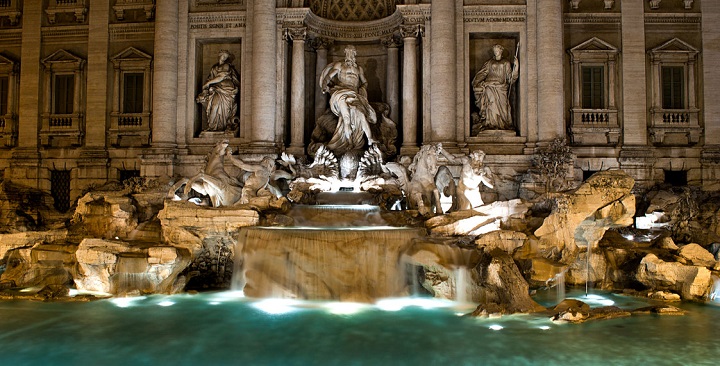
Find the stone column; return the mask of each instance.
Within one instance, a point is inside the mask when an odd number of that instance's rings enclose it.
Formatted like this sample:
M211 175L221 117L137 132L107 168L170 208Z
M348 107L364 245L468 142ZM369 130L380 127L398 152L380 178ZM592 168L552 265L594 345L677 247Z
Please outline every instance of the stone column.
M108 88L109 17L110 0L99 0L93 2L93 6L89 8L88 60L87 65L87 93L85 113L85 145L82 150L78 162L78 183L75 188L80 190L92 184L100 185L106 182L108 177L108 153L106 149L107 108ZM81 88L76 86L76 101L79 102L79 92ZM120 98L119 94L114 95L113 107ZM75 83L78 86L82 85L81 80ZM77 73L75 77L79 77L82 73ZM115 79L120 79L118 74Z
M291 143L287 151L295 155L304 155L304 142L303 142L305 122L305 62L304 55L306 32L306 28L290 28L287 33L288 37L292 42L292 55L291 88L290 92L291 96L290 116L291 124Z
M316 51L316 66L314 83L316 92L315 95L315 114L314 119L317 120L325 111L327 107L327 103L326 94L323 93L321 87L319 87L319 82L321 74L328 61L328 48L333 44L332 40L317 37L312 39L312 46Z
M141 175L154 177L173 176L175 154L177 126L177 106L178 87L177 83L178 65L178 4L176 0L156 0L156 5L154 50L154 64L152 102L153 107L152 118L152 148L146 151L143 156L141 170Z
M702 20L702 67L701 76L703 80L703 100L701 106L702 118L705 134L704 138L705 144L702 151L702 180L703 188L707 190L720 190L720 103L718 103L718 94L720 94L720 46L720 22L716 21L720 18L720 1L701 1Z
M419 32L419 25L405 26L401 28L401 32L403 39L403 74L402 78L403 82L402 97L402 130L403 142L401 148L401 155L414 155L419 151L417 143L418 106L417 95L418 91L417 80L417 39Z
M43 74L40 67L41 53L41 30L43 14L42 1L24 1L23 5L20 74L18 134L18 146L13 150L10 169L5 175L5 179L11 179L17 183L37 188L49 189L49 181L41 184L39 173L40 158L38 150L38 136L41 112L40 105L41 85L40 81Z
M622 100L623 112L622 116L623 136L622 148L619 158L620 167L636 180L636 187L642 187L653 181L653 154L647 145L648 134L647 123L647 112L646 63L645 27L644 2L630 1L623 1L620 3L621 9L621 37L623 61L621 65L621 70L623 82Z
M251 102L252 113L251 132L251 149L259 153L274 151L276 115L277 84L276 53L277 48L276 39L276 1L254 1L253 6L252 21L253 53L251 77L252 81Z
M450 0L434 1L431 5L430 47L432 51L432 57L430 61L430 96L431 130L429 135L430 143L442 142L444 146L451 147L456 145L456 84L456 62L457 62L455 13L456 1Z
M385 45L387 49L386 93L386 101L390 108L390 119L396 123L398 123L399 111L399 47L401 43L399 36L395 34L382 40L383 45Z
M539 71L537 76L538 90L538 136L540 141L549 141L557 137L565 136L564 103L564 79L563 62L564 58L562 41L563 37L563 30L562 5L560 1L554 0L537 0L537 59Z

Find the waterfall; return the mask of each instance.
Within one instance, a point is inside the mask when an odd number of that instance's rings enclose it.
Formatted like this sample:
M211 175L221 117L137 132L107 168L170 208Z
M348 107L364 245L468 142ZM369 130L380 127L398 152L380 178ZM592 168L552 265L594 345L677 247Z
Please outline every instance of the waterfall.
M554 279L555 279L556 290L557 292L556 296L557 300L558 303L562 302L565 298L566 297L565 288L565 271L563 271L555 275ZM586 288L586 297L587 295L587 286Z
M589 294L589 287L591 280L591 276L590 272L591 266L590 267L591 255L591 244L587 242L586 266L586 277L585 292L586 298Z
M712 280L713 284L710 294L709 293L709 298L711 301L720 302L720 278L716 276L712 276Z
M421 233L421 229L401 228L390 229L375 227L344 229L312 228L273 228L249 227L241 229L236 250L235 270L233 276L233 290L242 290L249 297L274 297L333 300L371 301L378 298L403 295L407 293L405 277L405 269L400 260L403 253Z
M460 302L467 302L468 298L468 290L470 282L469 275L469 271L467 266L457 266L454 271L455 275L455 301Z
M378 206L370 205L356 205L352 206L344 205L294 205L287 215L294 219L295 226L310 227L323 227L327 228L332 227L337 228L341 227L352 228L371 226L384 226L388 225L381 215L381 210Z

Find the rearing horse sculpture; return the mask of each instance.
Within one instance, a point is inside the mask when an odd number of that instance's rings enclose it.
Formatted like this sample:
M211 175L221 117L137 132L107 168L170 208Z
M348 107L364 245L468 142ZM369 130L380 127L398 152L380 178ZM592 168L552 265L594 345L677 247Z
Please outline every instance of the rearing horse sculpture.
M176 183L171 190L172 194L184 184L184 195L186 196L193 190L209 197L213 207L223 207L232 206L238 204L242 196L242 184L238 179L228 174L224 168L224 161L227 148L229 144L229 140L223 140L217 144L208 155L208 159L204 168L196 175L188 179L185 178Z
M424 145L415 156L412 163L409 167L412 177L408 185L408 190L407 195L410 208L418 210L421 215L438 214L443 214L440 199L440 194L437 186L435 182L435 178L438 171L438 158L442 150L442 146L438 143L433 145Z

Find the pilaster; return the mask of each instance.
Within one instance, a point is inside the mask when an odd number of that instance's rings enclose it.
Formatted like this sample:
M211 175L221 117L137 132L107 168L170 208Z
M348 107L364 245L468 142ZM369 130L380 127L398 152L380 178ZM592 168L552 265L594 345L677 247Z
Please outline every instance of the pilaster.
M302 27L288 29L287 35L292 43L292 55L291 90L290 95L291 142L287 152L296 155L304 155L304 141L303 141L305 126L305 60L304 56L305 46L305 41L307 33L306 28Z
M537 63L540 71L537 75L538 91L538 111L537 115L539 140L548 142L556 137L565 136L564 103L564 77L563 63L564 58L563 49L563 30L562 5L560 1L554 0L537 0Z
M419 34L419 25L401 26L401 32L403 39L403 65L402 128L403 140L401 150L401 155L415 155L419 150L417 143L418 108L417 64L417 38Z
M720 104L717 97L720 93L720 51L720 22L716 21L720 18L720 1L701 1L702 19L702 67L703 89L702 116L704 124L705 138L705 144L703 148L701 161L702 167L702 181L703 189L715 191L720 190Z
M272 151L275 145L276 105L277 68L276 63L277 42L276 37L277 30L276 21L276 1L271 1L253 1L252 24L253 52L251 77L252 81L251 102L252 113L251 130L251 150L260 153Z
M457 54L456 45L456 1L452 0L445 1L434 1L431 5L431 13L430 46L432 50L432 56L430 60L431 83L430 88L430 97L431 129L428 143L441 143L448 148L456 145L456 90L455 86Z

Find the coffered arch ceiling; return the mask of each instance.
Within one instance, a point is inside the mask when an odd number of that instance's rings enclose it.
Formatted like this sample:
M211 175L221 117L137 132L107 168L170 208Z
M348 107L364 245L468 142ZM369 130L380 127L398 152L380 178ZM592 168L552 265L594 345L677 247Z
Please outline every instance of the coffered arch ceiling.
M309 2L311 11L315 14L326 19L341 21L368 21L381 19L393 14L396 8L396 4L402 2L399 0L310 0Z

